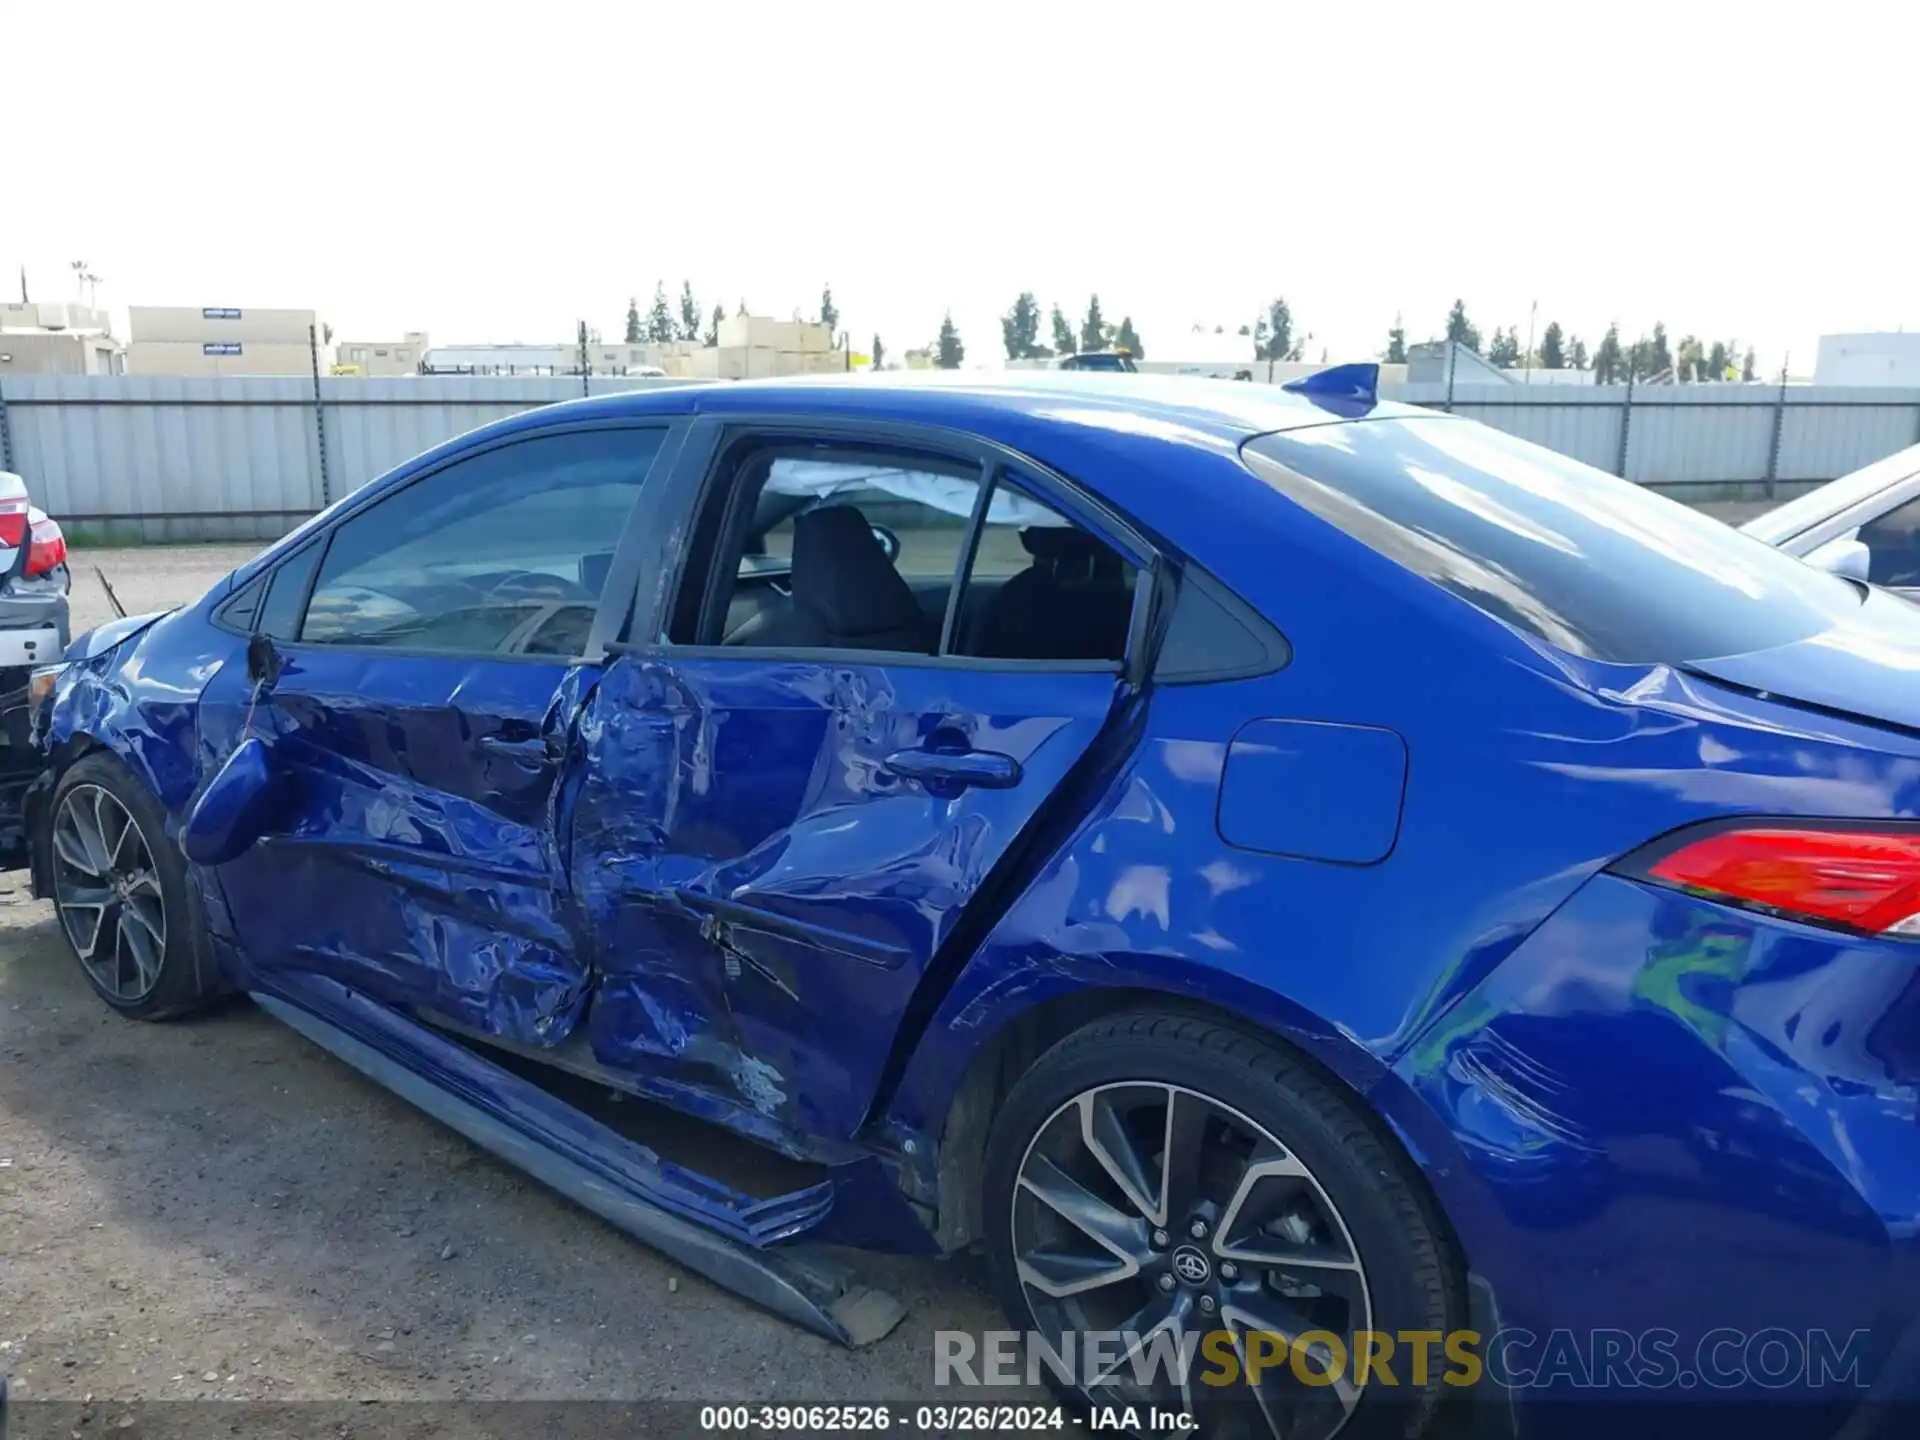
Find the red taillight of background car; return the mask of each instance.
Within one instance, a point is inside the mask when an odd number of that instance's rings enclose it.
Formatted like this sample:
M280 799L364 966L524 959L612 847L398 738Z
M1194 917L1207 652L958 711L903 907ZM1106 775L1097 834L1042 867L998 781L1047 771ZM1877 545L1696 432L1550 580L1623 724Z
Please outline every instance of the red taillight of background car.
M68 554L63 532L57 522L47 517L31 524L29 549L25 567L25 574L32 576L46 573L66 563Z
M1715 830L1679 845L1643 868L1646 877L1693 892L1797 918L1866 932L1920 937L1920 830L1804 826L1778 823Z
M30 502L26 497L16 499L0 498L0 547L16 549L25 539L28 533Z

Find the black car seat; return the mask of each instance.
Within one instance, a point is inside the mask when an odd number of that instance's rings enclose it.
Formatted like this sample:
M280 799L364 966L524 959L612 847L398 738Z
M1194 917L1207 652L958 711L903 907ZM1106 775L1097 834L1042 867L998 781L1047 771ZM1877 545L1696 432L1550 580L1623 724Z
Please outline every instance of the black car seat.
M975 628L968 652L980 657L1024 659L1118 659L1124 656L1132 599L1123 561L1103 542L1075 527L1029 527L1020 533L1023 546L1033 558L1031 565L1002 584Z
M931 653L932 649L924 617L913 591L893 565L865 516L855 506L837 505L805 512L794 520L790 606L755 616L727 637L730 645L885 650Z

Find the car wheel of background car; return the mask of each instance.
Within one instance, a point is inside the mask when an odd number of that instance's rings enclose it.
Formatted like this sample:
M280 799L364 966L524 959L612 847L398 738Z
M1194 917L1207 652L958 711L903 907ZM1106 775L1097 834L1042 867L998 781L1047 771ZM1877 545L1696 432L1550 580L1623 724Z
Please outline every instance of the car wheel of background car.
M61 778L51 808L49 875L61 927L94 990L115 1010L135 1018L159 1019L198 1007L218 992L217 980L204 941L183 858L165 836L163 811L152 795L113 758L100 753L81 759Z
M1447 1362L1436 1346L1416 1386L1410 1355L1390 1362L1394 1386L1356 1380L1352 1338L1358 1333L1450 1332L1465 1323L1462 1270L1414 1173L1373 1121L1298 1057L1276 1043L1192 1014L1132 1012L1090 1024L1048 1050L1013 1088L988 1141L982 1211L994 1286L1015 1327L1048 1337L1079 1383L1065 1386L1043 1362L1039 1372L1080 1407L1134 1404L1188 1410L1207 1433L1325 1437L1390 1421L1395 1434L1416 1434L1439 1405ZM1183 1391L1177 1367L1153 1369L1151 1357L1189 1350L1194 1356ZM1102 1364L1090 1361L1087 1336L1099 1332L1143 1337L1106 1343ZM1346 1359L1319 1341L1294 1342L1313 1330L1339 1337ZM1243 1383L1255 1355L1263 1361L1255 1385Z

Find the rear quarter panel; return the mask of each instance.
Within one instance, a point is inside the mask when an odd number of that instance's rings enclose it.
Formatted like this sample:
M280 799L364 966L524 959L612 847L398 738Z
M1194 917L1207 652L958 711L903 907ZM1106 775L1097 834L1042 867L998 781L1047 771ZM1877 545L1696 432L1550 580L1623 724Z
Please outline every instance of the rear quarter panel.
M1276 623L1294 647L1288 667L1261 679L1157 689L1139 746L1064 845L1042 864L959 975L906 1064L888 1117L906 1130L938 1136L967 1068L1019 1017L1048 1002L1109 987L1197 1003L1287 1040L1338 1077L1397 1133L1432 1184L1472 1260L1494 1266L1519 1287L1527 1248L1515 1237L1555 1229L1515 1198L1508 1159L1477 1133L1485 1113L1507 1098L1491 1070L1457 1072L1461 1051L1494 1017L1523 1009L1525 993L1499 984L1515 954L1612 860L1678 825L1729 813L1920 818L1920 739L1750 698L1660 667L1596 666L1534 645L1314 520L1228 486L1219 512L1194 517L1189 483L1170 474L1161 505L1141 479L1142 521L1205 561ZM1371 863L1336 863L1263 852L1222 839L1220 803L1229 743L1246 726L1272 720L1366 727L1397 736L1405 748L1405 800L1391 850ZM1710 1184L1688 1201L1690 1222L1710 1225L1729 1188ZM1626 1075L1624 1105L1645 1117L1658 1113L1658 1089ZM1612 955L1613 984L1629 992L1649 945ZM1568 1245L1557 1265L1602 1264L1600 1240ZM1112 456L1042 457L1084 479ZM1677 1037L1677 1054L1715 1069L1698 1031ZM1712 1114L1777 1132L1780 1110ZM1617 1246L1644 1212L1603 1237ZM1619 1124L1596 1148L1624 1143ZM1258 796L1235 800L1257 814Z

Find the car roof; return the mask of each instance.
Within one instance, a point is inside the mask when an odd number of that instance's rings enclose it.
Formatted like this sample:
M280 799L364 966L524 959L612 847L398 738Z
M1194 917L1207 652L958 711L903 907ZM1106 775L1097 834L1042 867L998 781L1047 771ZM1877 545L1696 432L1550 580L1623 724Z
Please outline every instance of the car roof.
M1355 418L1350 402L1337 408L1277 386L1194 377L1040 370L991 372L886 372L656 387L570 401L527 414L549 424L564 411L576 419L653 414L750 414L791 410L963 426L998 416L1048 420L1070 426L1207 444L1210 449L1236 445L1250 436ZM1370 417L1432 414L1418 408L1386 402L1366 412Z

